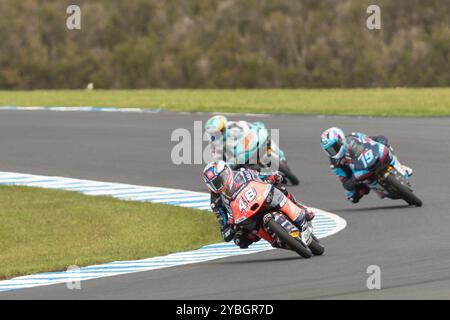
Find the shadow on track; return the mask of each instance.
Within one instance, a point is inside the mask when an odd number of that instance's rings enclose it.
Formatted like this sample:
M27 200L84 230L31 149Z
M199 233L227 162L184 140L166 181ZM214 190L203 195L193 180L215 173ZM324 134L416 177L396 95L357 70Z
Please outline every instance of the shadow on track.
M248 264L255 263L282 262L293 260L303 260L303 258L299 256L291 256L289 257L270 258L252 259L247 260L227 261L222 261L219 263L224 264ZM294 251L293 254L295 254Z
M414 207L407 204L403 204L405 205L387 206L368 207L360 208L338 209L332 210L330 209L329 211L334 213L359 212L377 211L380 210L396 210L401 209L414 208Z

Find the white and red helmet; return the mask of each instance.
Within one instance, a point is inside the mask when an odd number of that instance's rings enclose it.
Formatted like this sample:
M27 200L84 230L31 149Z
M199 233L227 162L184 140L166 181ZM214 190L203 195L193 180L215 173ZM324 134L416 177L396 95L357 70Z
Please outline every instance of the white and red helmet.
M221 193L233 185L233 173L231 169L226 162L220 160L218 161L213 161L206 165L203 171L203 179L205 183L212 192L217 193Z

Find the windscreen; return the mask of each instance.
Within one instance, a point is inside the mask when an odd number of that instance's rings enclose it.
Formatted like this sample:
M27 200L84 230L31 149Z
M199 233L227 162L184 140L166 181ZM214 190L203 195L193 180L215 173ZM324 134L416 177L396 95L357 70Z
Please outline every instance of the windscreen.
M364 152L365 148L364 144L363 143L360 139L354 138L348 138L347 142L348 146L348 150L349 154L353 156L353 157L357 157Z

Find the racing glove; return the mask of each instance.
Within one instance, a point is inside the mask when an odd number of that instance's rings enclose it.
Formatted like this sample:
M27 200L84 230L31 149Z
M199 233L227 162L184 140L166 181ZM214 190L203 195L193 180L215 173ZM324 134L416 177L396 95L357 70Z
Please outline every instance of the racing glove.
M349 198L348 196L348 200L352 202L353 203L358 203L360 199L360 198L357 192L353 192L353 193Z
M266 176L266 181L270 183L271 184L275 185L280 184L282 183L284 179L284 175L281 172L277 171L271 175L267 177Z
M240 229L235 233L234 242L234 243L242 249L246 249L251 244L260 240L260 238L252 234L250 234L241 229Z
M221 228L221 230L222 236L225 242L230 242L234 238L236 233L233 227L234 226L229 225L225 225L225 226Z
M345 179L342 182L342 184L345 190L350 191L356 191L358 183L358 181L353 175L351 178Z
M363 184L358 184L355 189L352 195L348 198L351 202L356 203L358 203L361 198L365 195L369 194L370 190L370 189L367 185Z

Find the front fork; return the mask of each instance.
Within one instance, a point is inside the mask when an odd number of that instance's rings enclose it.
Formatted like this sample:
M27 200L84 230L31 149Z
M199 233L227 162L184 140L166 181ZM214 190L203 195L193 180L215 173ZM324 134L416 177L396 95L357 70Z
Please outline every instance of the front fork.
M268 221L273 220L278 224L282 226L292 237L298 240L303 242L307 247L313 239L308 235L306 242L302 239L302 234L305 233L311 234L313 231L312 225L304 220L301 226L297 227L291 220L281 213L277 212L278 213L269 213L264 216L264 220L263 227L259 230L258 235L277 247L289 249L282 243L280 239L273 234L268 227Z
M391 193L385 185L384 180L387 176L387 175L391 174L395 175L397 179L401 180L404 183L410 188L409 176L407 172L406 172L396 156L393 153L392 148L389 148L392 160L387 168L383 172L379 173L375 180L371 183L368 183L369 188L372 189L382 198L386 196L389 197L390 193Z
M384 189L386 193L385 196L390 197L388 198L396 199L397 197L395 195L395 191L391 190L390 191L390 186L385 183L385 179L390 175L394 175L396 179L406 186L412 191L408 178L407 173L406 176L394 166L393 165L389 165L383 172L378 175L376 179L378 184ZM382 192L381 189L380 192Z

